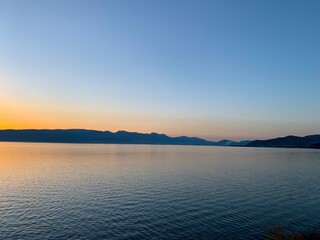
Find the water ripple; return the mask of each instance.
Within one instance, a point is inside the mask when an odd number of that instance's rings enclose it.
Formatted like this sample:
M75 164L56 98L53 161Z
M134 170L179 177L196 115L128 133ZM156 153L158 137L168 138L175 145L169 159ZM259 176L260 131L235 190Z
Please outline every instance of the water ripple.
M109 145L43 144L0 143L0 239L136 239L199 239L262 239L267 228L276 224L300 230L307 230L320 226L320 187L319 183L320 155L318 150L280 149L226 148L214 147L160 146Z

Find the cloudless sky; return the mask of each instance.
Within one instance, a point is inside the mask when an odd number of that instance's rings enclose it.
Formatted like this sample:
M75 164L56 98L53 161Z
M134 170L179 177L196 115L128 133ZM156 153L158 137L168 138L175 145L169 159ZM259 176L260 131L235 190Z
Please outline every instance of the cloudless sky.
M121 129L131 131L165 133L169 135L192 135L214 140L223 138L240 139L261 139L292 134L301 135L320 133L320 1L315 0L151 0L61 1L34 1L0 0L0 129L13 128L84 128L116 131Z

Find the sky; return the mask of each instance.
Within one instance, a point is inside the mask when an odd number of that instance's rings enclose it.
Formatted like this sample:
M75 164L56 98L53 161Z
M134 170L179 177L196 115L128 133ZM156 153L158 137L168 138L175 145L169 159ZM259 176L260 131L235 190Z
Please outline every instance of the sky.
M120 130L163 133L173 136L185 135L202 137L210 140L229 139L261 139L289 135L304 135L320 133L320 1L316 0L169 0L128 0L84 1L0 0L0 129L55 129L78 128L116 131Z

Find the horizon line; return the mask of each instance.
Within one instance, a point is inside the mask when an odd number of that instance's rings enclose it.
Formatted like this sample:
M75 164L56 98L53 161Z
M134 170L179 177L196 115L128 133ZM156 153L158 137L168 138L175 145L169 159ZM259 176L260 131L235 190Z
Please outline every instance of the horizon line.
M249 139L244 139L236 141L231 139L224 138L220 140L215 141L209 140L205 138L195 136L181 135L172 136L165 133L160 133L152 131L153 132L147 132L129 131L121 129L116 131L104 130L91 129L81 128L38 128L40 129L34 128L29 128L31 129L26 128L20 129L8 128L6 129L0 129L0 131L42 131L40 130L45 131L45 130L50 131L57 131L78 130L90 131L103 132L109 132L115 134L119 132L135 133L140 134L152 134L165 135L169 137L183 137L198 138L211 142L216 142L225 141L225 140L237 142L246 141L265 140L274 139L292 136L297 137L303 137L315 135L320 135L320 133L311 134L307 135L302 135L302 136L290 134L277 137L260 139L253 139L255 140Z

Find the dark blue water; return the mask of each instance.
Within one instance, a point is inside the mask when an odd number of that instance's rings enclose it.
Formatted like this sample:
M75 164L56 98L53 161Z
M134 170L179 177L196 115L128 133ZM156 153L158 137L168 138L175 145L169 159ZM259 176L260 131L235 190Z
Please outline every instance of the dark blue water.
M0 143L0 239L182 239L263 239L267 228L279 224L285 227L303 231L320 227L320 151L304 149L273 149L214 147L127 145L100 145Z

